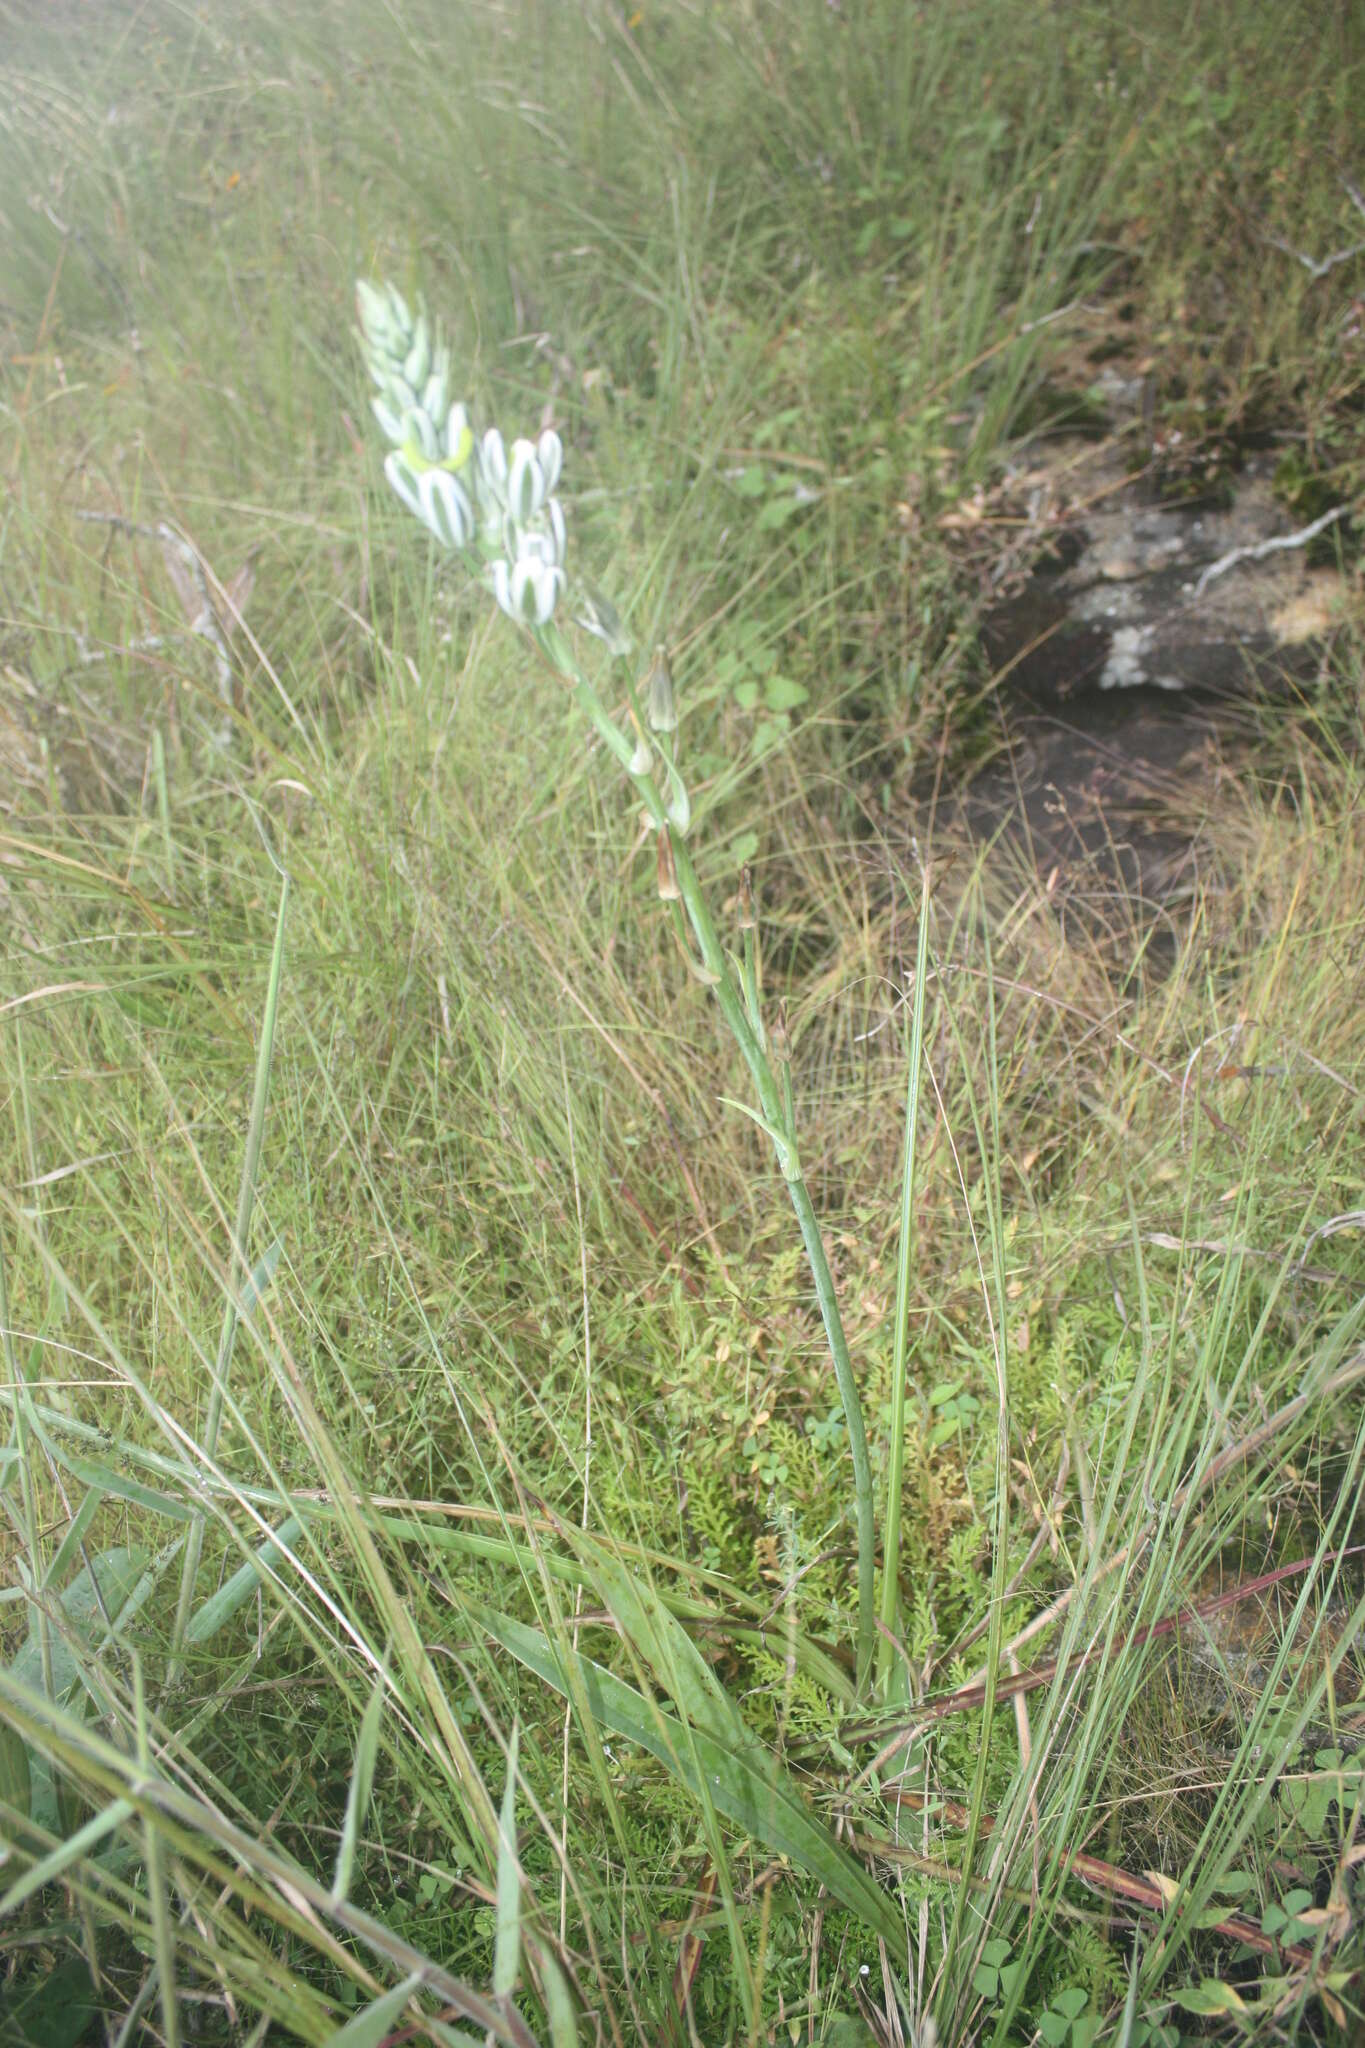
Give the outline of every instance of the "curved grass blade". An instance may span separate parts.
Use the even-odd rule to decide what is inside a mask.
[[[336,1863],[331,1898],[337,1903],[348,1897],[361,1818],[368,1807],[377,1759],[381,1716],[387,1685],[387,1674],[381,1671],[377,1677],[362,1719]]]
[[[716,1808],[767,1849],[784,1857],[819,1881],[866,1926],[899,1945],[905,1930],[891,1900],[840,1846],[827,1828],[812,1814],[787,1775],[753,1735],[720,1734],[721,1718],[707,1710],[707,1724],[685,1728],[679,1718],[586,1656],[569,1651],[574,1660],[574,1679],[584,1690],[595,1718],[619,1737],[636,1743],[666,1766],[698,1799],[702,1796],[701,1774],[705,1775],[705,1789]],[[467,1612],[506,1652],[562,1696],[573,1697],[561,1655],[540,1631],[470,1600]]]
[[[521,1884],[517,1853],[515,1803],[518,1744],[518,1729],[514,1722],[509,1745],[506,1783],[500,1812],[496,1877],[496,1922],[493,1973],[493,1987],[496,1997],[511,1997],[521,1967]]]

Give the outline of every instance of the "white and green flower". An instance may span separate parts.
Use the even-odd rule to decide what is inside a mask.
[[[501,558],[492,564],[490,574],[491,588],[500,608],[518,623],[542,627],[549,622],[565,582],[564,569],[554,557],[553,545],[544,534],[522,530],[518,535],[518,548],[515,559]]]
[[[396,493],[435,538],[446,548],[461,550],[468,546],[475,531],[475,516],[468,493],[449,467],[437,463],[415,464],[406,450],[392,452],[385,460],[385,474]]]
[[[383,466],[392,489],[442,546],[459,552],[477,546],[484,559],[484,578],[503,610],[521,623],[543,625],[549,622],[565,585],[566,530],[563,508],[554,493],[562,468],[563,448],[558,434],[547,428],[536,440],[516,439],[509,450],[496,426],[476,438],[465,404],[450,401],[451,355],[423,309],[415,314],[392,285],[381,289],[363,281],[357,284],[356,305],[367,365],[376,388],[370,406],[391,450]]]
[[[541,510],[552,494],[562,466],[562,444],[558,435],[547,429],[535,443],[522,438],[514,442],[508,465],[506,501],[509,514],[518,526],[527,526]]]

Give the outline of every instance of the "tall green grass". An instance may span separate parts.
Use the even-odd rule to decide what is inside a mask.
[[[1280,421],[1343,494],[1360,476],[1349,264],[1318,281],[1266,236],[1319,256],[1351,242],[1361,36],[1348,10],[987,8],[567,8],[102,8],[7,9],[0,171],[4,338],[0,800],[5,1605],[0,1608],[0,2039],[242,2041],[863,2039],[875,2023],[947,2042],[1351,2038],[1358,2014],[1359,1605],[1360,777],[1331,732],[1355,685],[1349,648],[1316,705],[1279,713],[1259,780],[1209,798],[1215,864],[1156,972],[1141,940],[1090,942],[997,860],[922,861],[917,778],[977,684],[970,606],[931,514],[990,470],[1065,365],[1073,301],[1132,302],[1164,405]],[[549,402],[573,447],[575,543],[648,641],[674,643],[704,882],[721,903],[755,867],[767,988],[789,1006],[797,1118],[870,1424],[883,1556],[880,1694],[856,1700],[848,1444],[765,1140],[724,1110],[735,1062],[661,922],[629,809],[562,701],[428,553],[378,486],[349,324],[350,279],[375,268],[455,312],[473,391],[530,428]],[[227,741],[211,645],[194,638],[156,538],[165,521],[242,600]]]

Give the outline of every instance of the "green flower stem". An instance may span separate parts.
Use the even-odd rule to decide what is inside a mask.
[[[878,1687],[885,1695],[891,1682],[893,1641],[899,1622],[899,1564],[909,1347],[909,1314],[920,1090],[922,1071],[930,892],[929,870],[926,864],[922,884],[911,1027],[908,1054],[907,1098],[895,1308],[891,1406],[880,1618],[883,1630],[878,1647]]]
[[[780,1085],[750,1017],[681,835],[673,831],[671,838],[674,864],[684,907],[713,991],[754,1081],[764,1122],[774,1139],[812,1274],[848,1432],[853,1467],[858,1561],[858,1612],[855,1672],[859,1692],[870,1672],[874,1643],[875,1532],[872,1481],[862,1408],[820,1226],[799,1161],[792,1122],[790,1084]],[[650,770],[638,772],[632,764],[633,743],[610,716],[559,629],[550,624],[534,634],[548,660],[573,687],[582,711],[629,775],[651,819],[661,831],[671,826],[667,807]]]

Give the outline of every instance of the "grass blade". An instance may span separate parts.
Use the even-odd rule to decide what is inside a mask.
[[[381,1718],[387,1686],[387,1675],[382,1672],[377,1677],[365,1710],[358,1739],[332,1888],[332,1899],[337,1902],[344,1900],[349,1893],[360,1822],[368,1806],[377,1759]]]
[[[514,1723],[509,1743],[506,1784],[500,1811],[496,1879],[496,1923],[493,1974],[493,1987],[496,1996],[509,1998],[515,1988],[520,1968],[521,1946],[520,1872],[517,1854],[515,1806],[518,1741],[518,1729]]]
[[[901,1922],[893,1904],[809,1810],[788,1777],[765,1752],[756,1757],[752,1740],[732,1746],[701,1726],[686,1730],[679,1719],[585,1655],[575,1657],[575,1674],[590,1700],[594,1717],[615,1734],[636,1743],[658,1759],[699,1799],[708,1795],[717,1809],[767,1848],[788,1858],[823,1885],[866,1926],[897,1943],[904,1937]],[[571,1697],[569,1681],[559,1655],[541,1632],[505,1615],[470,1602],[469,1613],[503,1648],[562,1696]]]
[[[420,1972],[415,1972],[400,1984],[374,2000],[351,2018],[331,2038],[326,2048],[377,2048],[390,2035],[414,1994],[421,1988],[423,1977]]]
[[[204,1456],[211,1460],[215,1454],[241,1302],[245,1299],[247,1245],[255,1203],[258,1171],[263,1140],[279,995],[282,977],[289,882],[287,874],[282,879],[258,1052],[229,1268],[228,1286],[202,1443]],[[192,1524],[187,1542],[173,1633],[169,1681],[177,1675],[180,1651],[188,1627],[205,1526],[201,1517]]]

